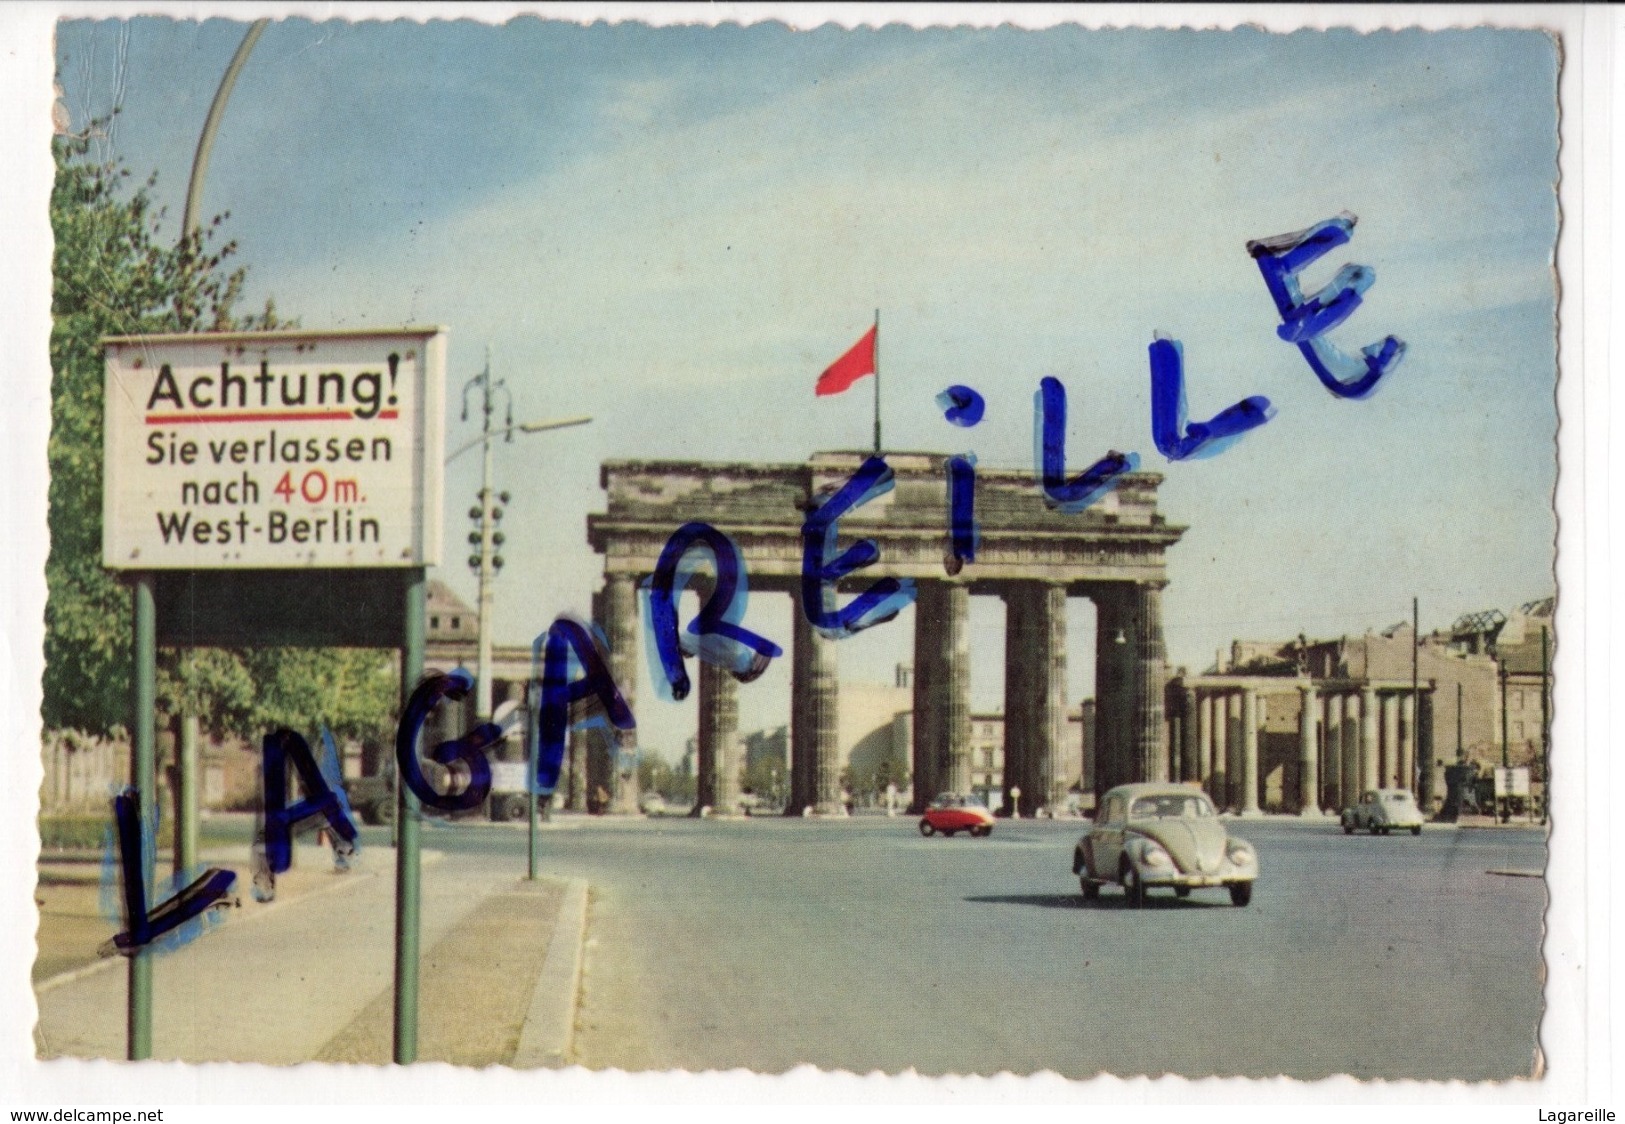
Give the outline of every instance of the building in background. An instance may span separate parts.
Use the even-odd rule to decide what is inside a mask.
[[[1528,602],[1509,617],[1494,609],[1462,616],[1449,628],[1416,638],[1410,623],[1333,640],[1237,641],[1204,674],[1193,676],[1181,669],[1171,681],[1166,702],[1170,725],[1166,759],[1159,764],[1169,778],[1202,782],[1219,805],[1243,815],[1265,812],[1334,813],[1371,787],[1402,787],[1417,791],[1431,811],[1444,798],[1446,767],[1462,762],[1482,770],[1504,763],[1533,766],[1538,779],[1543,755],[1553,601]],[[1547,660],[1541,659],[1542,628],[1547,639]]]

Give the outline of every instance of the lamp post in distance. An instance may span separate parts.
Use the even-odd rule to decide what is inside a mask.
[[[488,350],[484,370],[463,387],[463,419],[467,420],[469,391],[477,386],[481,389],[482,423],[481,434],[452,452],[444,461],[448,465],[461,454],[477,446],[483,447],[482,484],[477,508],[471,514],[478,517],[478,530],[470,535],[479,551],[471,560],[478,576],[476,698],[476,717],[483,722],[492,715],[491,665],[493,660],[491,629],[495,548],[495,496],[493,492],[493,440],[499,437],[511,442],[515,432],[535,433],[587,424],[593,420],[589,415],[519,423],[512,420],[512,398],[503,379],[492,380]],[[495,395],[499,392],[507,399],[506,425],[494,430],[491,426]]]
[[[491,432],[489,438],[508,436],[515,432],[526,433],[535,433],[587,424],[595,419],[591,416],[575,416],[561,419],[553,419],[537,422],[516,423]],[[448,464],[462,454],[482,444],[488,438],[484,435],[473,439],[461,446],[445,458],[445,463]]]

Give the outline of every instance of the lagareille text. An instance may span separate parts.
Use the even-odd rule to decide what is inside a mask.
[[[682,700],[691,690],[686,661],[696,657],[749,683],[784,649],[743,625],[749,581],[739,548],[719,529],[696,521],[674,531],[646,583],[649,630],[670,697]],[[1365,399],[1404,356],[1405,343],[1391,336],[1351,357],[1324,337],[1353,314],[1376,275],[1368,266],[1346,265],[1321,289],[1306,298],[1298,278],[1302,270],[1351,238],[1355,218],[1345,213],[1302,231],[1247,243],[1280,315],[1279,338],[1297,347],[1321,383],[1337,399]],[[566,613],[534,641],[528,784],[539,797],[551,797],[559,782],[569,730],[589,723],[634,730],[634,715],[609,670],[608,645],[600,628]],[[817,632],[837,641],[892,619],[916,598],[912,580],[882,577],[842,606],[836,584],[880,559],[872,539],[837,550],[840,517],[892,489],[894,473],[878,453],[865,461],[840,489],[809,511],[802,526],[801,610]],[[358,835],[331,749],[319,764],[303,737],[283,728],[265,736],[263,748],[265,858],[272,876],[291,865],[291,835],[307,824],[325,822],[340,856],[353,853]],[[441,792],[424,775],[418,748],[423,726],[441,702],[465,698],[473,682],[462,669],[426,675],[409,697],[398,724],[395,749],[400,780],[424,806],[444,811],[468,810],[485,801],[492,783],[489,751],[507,735],[504,726],[488,721],[429,750],[428,759],[453,771],[454,781]],[[1268,398],[1249,396],[1203,422],[1186,422],[1182,347],[1177,340],[1157,336],[1149,346],[1152,438],[1161,456],[1170,461],[1211,457],[1275,416]],[[109,950],[131,955],[186,924],[226,896],[235,877],[230,871],[208,870],[168,901],[148,911],[142,873],[142,830],[132,789],[115,798],[118,843],[125,881],[126,928],[109,943]],[[1137,454],[1111,451],[1076,476],[1065,475],[1066,389],[1059,379],[1045,377],[1034,396],[1035,471],[1045,505],[1072,514],[1093,505],[1140,462]],[[947,460],[948,572],[975,560],[975,457],[955,455]],[[224,363],[219,376],[194,378],[184,393],[192,406],[206,406],[234,391],[244,405],[252,382],[268,404],[272,379],[265,367],[253,378],[232,374]],[[374,373],[360,373],[346,385],[340,375],[318,376],[315,395],[343,405],[346,393],[359,418],[379,413],[382,384]],[[287,441],[280,454],[287,463],[350,458],[389,456],[388,439],[343,444]],[[986,403],[975,389],[956,384],[936,398],[948,422],[968,428],[981,421]],[[272,440],[207,443],[214,464],[279,456]],[[156,433],[149,439],[150,463],[191,463],[202,454],[196,443]],[[712,576],[709,592],[687,628],[679,628],[678,597],[706,563]],[[184,409],[179,383],[161,371],[148,408],[162,397]],[[284,405],[304,402],[305,376],[292,387],[283,375],[279,389]],[[305,797],[290,807],[286,782],[288,763],[297,771]],[[220,486],[248,488],[247,478]]]

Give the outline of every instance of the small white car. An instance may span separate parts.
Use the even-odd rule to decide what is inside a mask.
[[[1343,810],[1341,818],[1344,834],[1353,834],[1356,830],[1367,829],[1373,835],[1408,829],[1413,835],[1420,835],[1424,818],[1411,793],[1407,790],[1395,788],[1379,788],[1365,791],[1356,805]]]

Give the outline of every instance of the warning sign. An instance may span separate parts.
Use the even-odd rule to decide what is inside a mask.
[[[103,560],[107,567],[144,570],[182,568],[401,567],[437,564],[440,550],[444,333],[429,328],[350,332],[269,332],[117,337],[105,340],[106,386]]]

